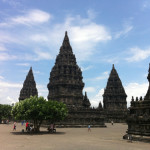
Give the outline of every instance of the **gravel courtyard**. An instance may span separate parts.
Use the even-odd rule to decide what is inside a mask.
[[[38,134],[34,134],[26,133],[22,134],[21,131],[26,126],[21,126],[21,122],[20,124],[17,124],[17,130],[13,132],[13,124],[6,125],[4,124],[0,124],[0,150],[8,150],[12,149],[19,150],[150,150],[150,143],[133,141],[132,143],[126,140],[123,140],[122,137],[125,133],[127,129],[127,125],[123,124],[114,124],[113,126],[110,124],[106,124],[108,128],[91,128],[91,132],[87,132],[87,128],[57,128],[57,133],[55,134],[49,134],[45,128],[41,128],[42,133]]]

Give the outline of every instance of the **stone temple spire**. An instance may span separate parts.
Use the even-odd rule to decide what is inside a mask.
[[[127,104],[126,99],[127,96],[124,89],[122,85],[122,83],[114,66],[114,64],[113,64],[111,72],[109,77],[108,80],[106,88],[104,92],[103,99],[104,105],[104,109],[125,109],[127,108]]]
[[[32,67],[31,67],[29,71],[23,84],[23,87],[20,92],[19,101],[23,100],[30,97],[31,96],[36,96],[37,95],[38,97],[38,92],[36,86],[36,85],[33,74]]]
[[[149,82],[149,85],[147,93],[145,97],[145,100],[150,100],[150,63],[149,66],[148,74],[147,78]]]
[[[83,105],[85,108],[89,108],[91,104],[87,96],[87,93],[85,91],[85,95],[83,99]]]
[[[60,53],[72,53],[72,48],[70,44],[69,39],[67,32],[66,30],[65,35],[62,45],[60,49]]]
[[[81,70],[78,65],[77,65],[75,56],[72,51],[72,50],[67,33],[68,32],[65,32],[65,36],[61,47],[60,50],[59,54],[57,55],[55,64],[52,69],[50,73],[50,75],[49,82],[47,86],[49,91],[48,98],[48,100],[56,100],[62,102],[63,102],[68,105],[70,105],[81,106],[83,101],[83,96],[82,92],[84,85],[83,81],[81,80],[83,79]]]

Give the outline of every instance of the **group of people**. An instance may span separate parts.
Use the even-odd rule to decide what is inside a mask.
[[[56,132],[55,125],[56,124],[51,124],[49,128],[48,126],[48,131],[54,133],[52,132]],[[33,125],[29,125],[28,120],[26,123],[26,131],[32,131],[33,127]],[[91,132],[91,125],[88,125],[88,132]],[[13,130],[16,130],[16,122],[14,122]],[[113,121],[111,121],[112,126],[113,125]],[[23,126],[23,121],[22,124]]]
[[[56,124],[51,124],[49,128],[48,126],[48,131],[51,133],[55,133],[56,132],[55,125]]]
[[[33,125],[29,125],[28,120],[26,123],[26,131],[32,131],[33,127]],[[14,122],[13,127],[13,132],[15,130],[16,132],[16,122]],[[25,121],[22,121],[22,125],[23,125]]]

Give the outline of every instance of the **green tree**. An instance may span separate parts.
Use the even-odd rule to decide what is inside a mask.
[[[0,104],[0,124],[2,120],[6,120],[11,118],[11,114],[12,106],[4,104]]]
[[[46,120],[48,120],[52,123],[58,122],[62,120],[64,120],[64,119],[67,115],[68,113],[66,105],[64,103],[50,100],[46,102],[45,111],[46,109]]]
[[[12,109],[12,113],[15,118],[15,119],[20,120],[33,120],[35,132],[39,132],[39,130],[43,120],[51,120],[52,122],[56,120],[57,121],[63,120],[66,117],[67,113],[67,109],[65,104],[57,102],[58,101],[47,101],[42,97],[33,96],[35,97],[31,97],[17,103],[15,105]]]

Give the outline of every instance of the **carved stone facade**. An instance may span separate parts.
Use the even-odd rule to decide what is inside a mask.
[[[37,95],[38,97],[38,92],[36,86],[36,85],[33,74],[32,70],[32,66],[29,71],[23,84],[23,87],[20,92],[19,101],[23,100],[30,97],[31,96],[36,96]]]
[[[105,109],[106,118],[106,122],[114,121],[115,122],[125,122],[125,121],[127,114],[127,103],[126,98],[127,96],[124,89],[122,85],[122,83],[114,66],[113,64],[113,66],[110,75],[108,79],[107,85],[104,91],[103,97],[104,111]]]
[[[48,99],[51,100],[56,100],[60,102],[64,102],[65,104],[70,105],[81,106],[82,104],[83,96],[82,92],[84,85],[83,81],[82,80],[82,74],[81,70],[78,65],[77,65],[75,56],[72,51],[72,50],[67,33],[66,31],[63,43],[60,49],[60,51],[56,59],[56,62],[54,66],[51,71],[50,76],[50,81],[47,87],[48,87],[49,92]]]
[[[130,105],[129,111],[130,111],[128,116],[127,119],[128,128],[127,132],[128,134],[137,135],[146,136],[150,136],[150,64],[149,66],[149,71],[147,79],[148,79],[149,83],[149,85],[147,93],[145,97],[144,98],[140,97],[139,100],[137,96],[135,100],[134,100],[133,96],[131,102],[131,107]]]
[[[61,125],[66,127],[77,126],[82,126],[82,128],[85,124],[86,128],[89,123],[93,126],[100,127],[105,127],[103,109],[94,109],[90,108],[90,104],[91,105],[86,93],[84,97],[82,93],[84,85],[84,84],[82,80],[83,79],[81,70],[77,64],[75,56],[72,51],[72,48],[70,44],[68,36],[66,31],[65,35],[59,54],[57,55],[55,64],[50,73],[50,75],[49,82],[47,86],[49,91],[48,98],[48,100],[57,100],[57,101],[65,103],[67,105],[69,112],[69,114],[65,121],[61,122]]]

